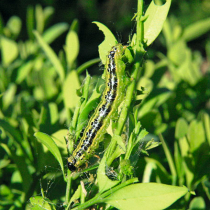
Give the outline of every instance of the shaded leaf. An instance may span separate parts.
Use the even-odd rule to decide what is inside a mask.
[[[189,41],[191,41],[199,37],[204,34],[210,30],[210,18],[206,18],[208,19],[198,21],[190,25],[184,29],[183,36],[184,40],[188,42]]]
[[[175,135],[176,138],[178,139],[183,137],[187,134],[188,130],[188,125],[185,119],[183,118],[179,118],[176,124]]]
[[[47,135],[47,134],[40,132],[36,132],[34,135],[37,139],[41,141],[41,143],[45,145],[57,160],[59,163],[61,167],[63,174],[64,176],[64,170],[63,161],[59,150],[57,146],[50,136]],[[65,176],[64,177],[65,179]]]

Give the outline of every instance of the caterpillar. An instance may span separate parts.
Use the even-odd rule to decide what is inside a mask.
[[[103,93],[101,98],[101,102],[98,105],[94,113],[90,119],[86,128],[85,129],[78,145],[71,155],[68,159],[68,166],[69,170],[74,171],[78,168],[83,164],[84,164],[86,160],[93,156],[95,149],[97,149],[99,144],[103,139],[103,135],[104,135],[109,124],[111,119],[117,114],[118,107],[123,100],[123,94],[125,90],[125,84],[124,80],[125,76],[125,64],[122,60],[126,46],[121,45],[123,44],[119,44],[113,47],[112,47],[107,56],[107,59],[105,67],[105,81],[106,85]]]

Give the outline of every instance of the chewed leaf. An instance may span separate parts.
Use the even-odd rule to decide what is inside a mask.
[[[185,195],[188,191],[188,190],[185,186],[181,187],[167,185],[163,184],[153,183],[143,183],[141,184],[135,184],[127,186],[113,193],[109,196],[107,197],[105,202],[119,209],[124,210],[130,209],[132,206],[132,210],[137,210],[142,209],[151,210],[164,209],[171,205],[172,204],[181,197]]]
[[[49,150],[57,160],[59,163],[61,167],[63,174],[64,176],[64,170],[63,161],[59,150],[57,146],[51,137],[44,133],[40,132],[36,132],[34,135],[37,139],[41,141],[41,143],[43,143]]]
[[[154,3],[154,1],[152,1],[147,10],[145,14],[145,17],[146,19],[144,23],[144,37],[146,41],[147,46],[149,46],[157,37],[161,31],[164,23],[166,19],[171,3],[171,0],[167,0],[165,4],[161,6],[159,6]]]
[[[95,21],[92,23],[95,23],[103,33],[105,37],[104,41],[99,45],[99,52],[100,58],[103,64],[105,64],[106,60],[106,56],[108,52],[109,50],[110,52],[111,47],[116,45],[118,43],[115,37],[112,33],[106,26],[99,22]]]

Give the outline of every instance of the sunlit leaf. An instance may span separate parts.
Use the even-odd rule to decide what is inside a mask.
[[[59,23],[57,24],[56,24],[52,26],[46,30],[44,32],[42,36],[43,38],[46,42],[46,43],[50,44],[51,43],[62,34],[68,29],[68,24],[66,23]]]
[[[80,84],[77,72],[73,70],[67,76],[64,82],[63,87],[63,95],[64,103],[66,108],[75,108],[79,100],[79,98],[76,92],[77,88],[78,90],[80,86]]]
[[[4,66],[8,66],[11,63],[17,58],[18,54],[18,47],[16,42],[7,38],[3,36],[0,36],[1,46],[1,50],[2,62]]]
[[[62,65],[54,51],[52,49],[44,40],[39,34],[37,31],[34,31],[34,35],[35,35],[40,45],[48,57],[51,62],[54,66],[57,71],[57,72],[60,77],[61,81],[65,80],[64,79],[64,69]]]
[[[188,189],[185,187],[180,187],[167,185],[163,184],[153,183],[143,183],[141,184],[135,184],[127,186],[113,193],[107,198],[106,199],[106,203],[107,203],[119,209],[124,210],[130,209],[132,205],[132,210],[139,210],[139,208],[144,209],[150,210],[165,209],[187,193]]]
[[[161,31],[164,23],[166,19],[171,3],[171,0],[167,0],[165,4],[161,6],[156,5],[152,0],[144,16],[146,17],[146,19],[144,23],[144,36],[147,46],[149,46],[157,37]]]
[[[78,36],[76,32],[72,30],[71,29],[67,35],[66,40],[65,52],[66,50],[66,59],[68,63],[69,66],[71,67],[75,61],[78,55],[79,51],[79,41]]]

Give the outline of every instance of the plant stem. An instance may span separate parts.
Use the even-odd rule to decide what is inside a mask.
[[[66,195],[66,199],[65,199],[67,204],[69,204],[70,201],[70,196],[71,186],[72,176],[71,178],[71,173],[68,169],[67,171],[67,180]],[[68,205],[66,209],[67,210],[68,210],[68,206],[70,205]]]
[[[141,22],[141,18],[143,15],[143,0],[138,0],[137,9],[137,18],[136,16],[137,26],[136,30],[137,36],[137,46],[139,46],[143,43],[144,35],[144,26],[142,20]]]

